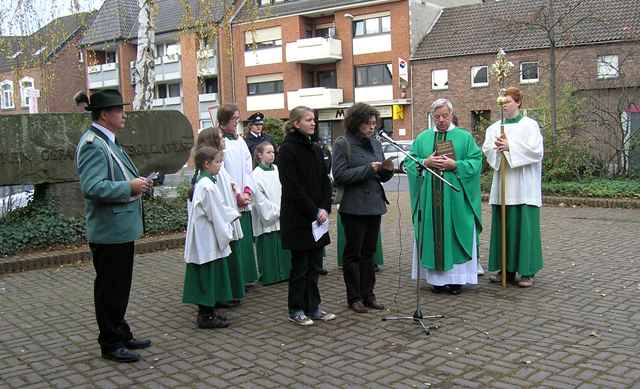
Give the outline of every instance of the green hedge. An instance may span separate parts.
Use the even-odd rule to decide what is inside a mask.
[[[611,198],[631,198],[640,199],[640,180],[604,179],[592,179],[594,180],[576,182],[574,181],[557,181],[543,182],[542,187],[543,193],[547,195],[586,197]]]
[[[631,198],[640,199],[640,180],[608,179],[593,179],[582,181],[542,181],[542,191],[544,195],[581,197],[594,198]],[[492,173],[481,176],[481,187],[483,192],[487,193],[491,190]]]
[[[14,255],[27,250],[44,249],[52,247],[60,247],[83,244],[86,240],[84,218],[68,218],[57,213],[53,204],[45,201],[32,201],[25,207],[11,212],[0,219],[0,256]],[[164,232],[183,231],[186,227],[187,219],[186,202],[182,198],[172,199],[153,198],[144,201],[146,234],[154,234]]]

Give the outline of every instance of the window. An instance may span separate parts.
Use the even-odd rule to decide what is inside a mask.
[[[208,128],[213,126],[213,124],[211,120],[210,119],[206,119],[204,120],[200,120],[200,129],[203,129]]]
[[[370,35],[384,33],[389,33],[391,30],[391,17],[387,15],[387,16],[365,18],[361,20],[357,20],[353,22],[353,35],[354,37],[366,35]]]
[[[259,5],[261,6],[265,6],[272,5],[284,2],[288,0],[259,0]]]
[[[380,121],[381,127],[388,135],[392,135],[393,133],[393,122],[392,118],[381,118]]]
[[[114,51],[112,52],[105,52],[105,63],[116,63],[116,52]]]
[[[619,77],[619,63],[617,55],[607,55],[603,56],[599,56],[597,59],[597,70],[599,79],[606,79],[615,78]]]
[[[78,51],[78,61],[79,63],[83,63],[84,61],[83,53],[82,51]]]
[[[441,69],[437,70],[432,70],[432,90],[444,90],[448,89],[448,69]]]
[[[217,93],[218,91],[218,85],[217,78],[206,78],[202,80],[201,85],[202,85],[201,92],[203,94]]]
[[[9,80],[6,80],[0,83],[1,96],[0,97],[0,107],[3,109],[9,109],[14,108],[13,97],[13,82]]]
[[[34,79],[30,77],[25,77],[20,80],[21,103],[21,107],[28,107],[30,102],[30,98],[27,94],[27,90],[29,89],[33,89],[34,87]]]
[[[539,77],[538,64],[537,62],[520,62],[520,83],[535,83],[539,81]]]
[[[258,30],[245,32],[245,51],[273,48],[282,46],[282,40],[281,27],[274,27],[272,28],[260,29]]]
[[[315,37],[331,38],[335,38],[336,36],[336,31],[335,27],[322,27],[320,28],[316,28],[314,34]]]
[[[391,64],[377,64],[375,65],[360,66],[356,67],[356,87],[363,87],[385,85],[392,85],[392,71]]]
[[[170,43],[166,44],[157,44],[156,47],[156,57],[159,58],[165,56],[179,55],[180,53],[180,45],[177,43]]]
[[[159,99],[165,98],[180,97],[180,83],[167,83],[163,84],[156,84],[156,98],[161,98]]]
[[[247,84],[249,96],[270,94],[283,93],[283,80],[277,80],[273,81],[267,81],[251,83]]]
[[[337,88],[337,84],[336,71],[334,70],[330,70],[328,71],[319,71],[315,74],[317,74],[317,81],[316,85],[319,87],[332,88]]]
[[[481,87],[488,86],[489,82],[488,81],[488,66],[484,65],[479,66],[473,66],[471,69],[471,87]]]

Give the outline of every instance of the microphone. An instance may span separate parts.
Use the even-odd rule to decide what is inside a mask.
[[[385,131],[383,127],[381,127],[376,131],[376,135],[379,139],[380,138],[389,142],[395,143],[388,135]]]

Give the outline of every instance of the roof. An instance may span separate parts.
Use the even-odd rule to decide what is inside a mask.
[[[278,3],[264,7],[257,7],[255,0],[248,0],[247,3],[254,1],[252,5],[242,7],[234,21],[234,24],[251,21],[255,19],[255,14],[256,6],[258,12],[257,19],[279,17],[290,15],[336,7],[347,6],[362,3],[368,3],[371,1],[361,0],[290,0],[282,3]]]
[[[136,39],[139,27],[138,18],[139,7],[136,0],[106,0],[98,13],[95,20],[82,41],[82,45],[90,45],[119,40]],[[222,20],[226,8],[233,1],[227,0],[221,1],[217,0],[213,1],[213,9],[204,11],[199,8],[203,0],[156,0],[157,10],[155,30],[157,34],[181,30],[188,20],[200,21],[204,18],[212,17],[217,21]],[[191,17],[185,18],[185,3],[189,3]]]
[[[53,56],[71,39],[80,31],[85,29],[90,23],[95,13],[83,12],[54,19],[49,23],[34,33],[28,36],[6,36],[0,37],[0,71],[7,71],[13,69],[17,66],[24,67],[29,67],[36,63],[49,60]]]
[[[119,40],[127,38],[132,27],[135,23],[138,16],[138,8],[136,0],[105,0],[102,6],[99,10],[93,22],[80,43],[83,45],[87,45]]]
[[[531,26],[541,20],[547,0],[504,0],[475,5],[450,8],[445,8],[429,34],[420,43],[413,56],[413,60],[442,58],[478,54],[496,53],[501,47],[506,51],[548,48],[550,45],[544,30]],[[567,15],[556,29],[571,31],[558,39],[557,47],[635,40],[640,37],[640,9],[636,1],[622,0],[607,0],[605,7],[601,0],[566,0],[555,2],[554,13],[556,20],[563,15]]]

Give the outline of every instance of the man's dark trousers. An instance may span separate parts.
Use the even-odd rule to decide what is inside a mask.
[[[94,286],[94,301],[97,321],[99,328],[99,336],[98,341],[103,352],[109,352],[124,346],[124,343],[132,338],[131,330],[125,319],[132,281],[134,250],[134,241],[118,244],[100,244],[90,243],[96,275]]]
[[[343,256],[343,272],[347,293],[347,301],[350,306],[359,301],[365,304],[375,301],[374,289],[375,285],[375,273],[373,259],[376,249],[376,245],[380,228],[381,215],[356,215],[341,213],[341,220],[344,226],[345,238],[345,246]]]

